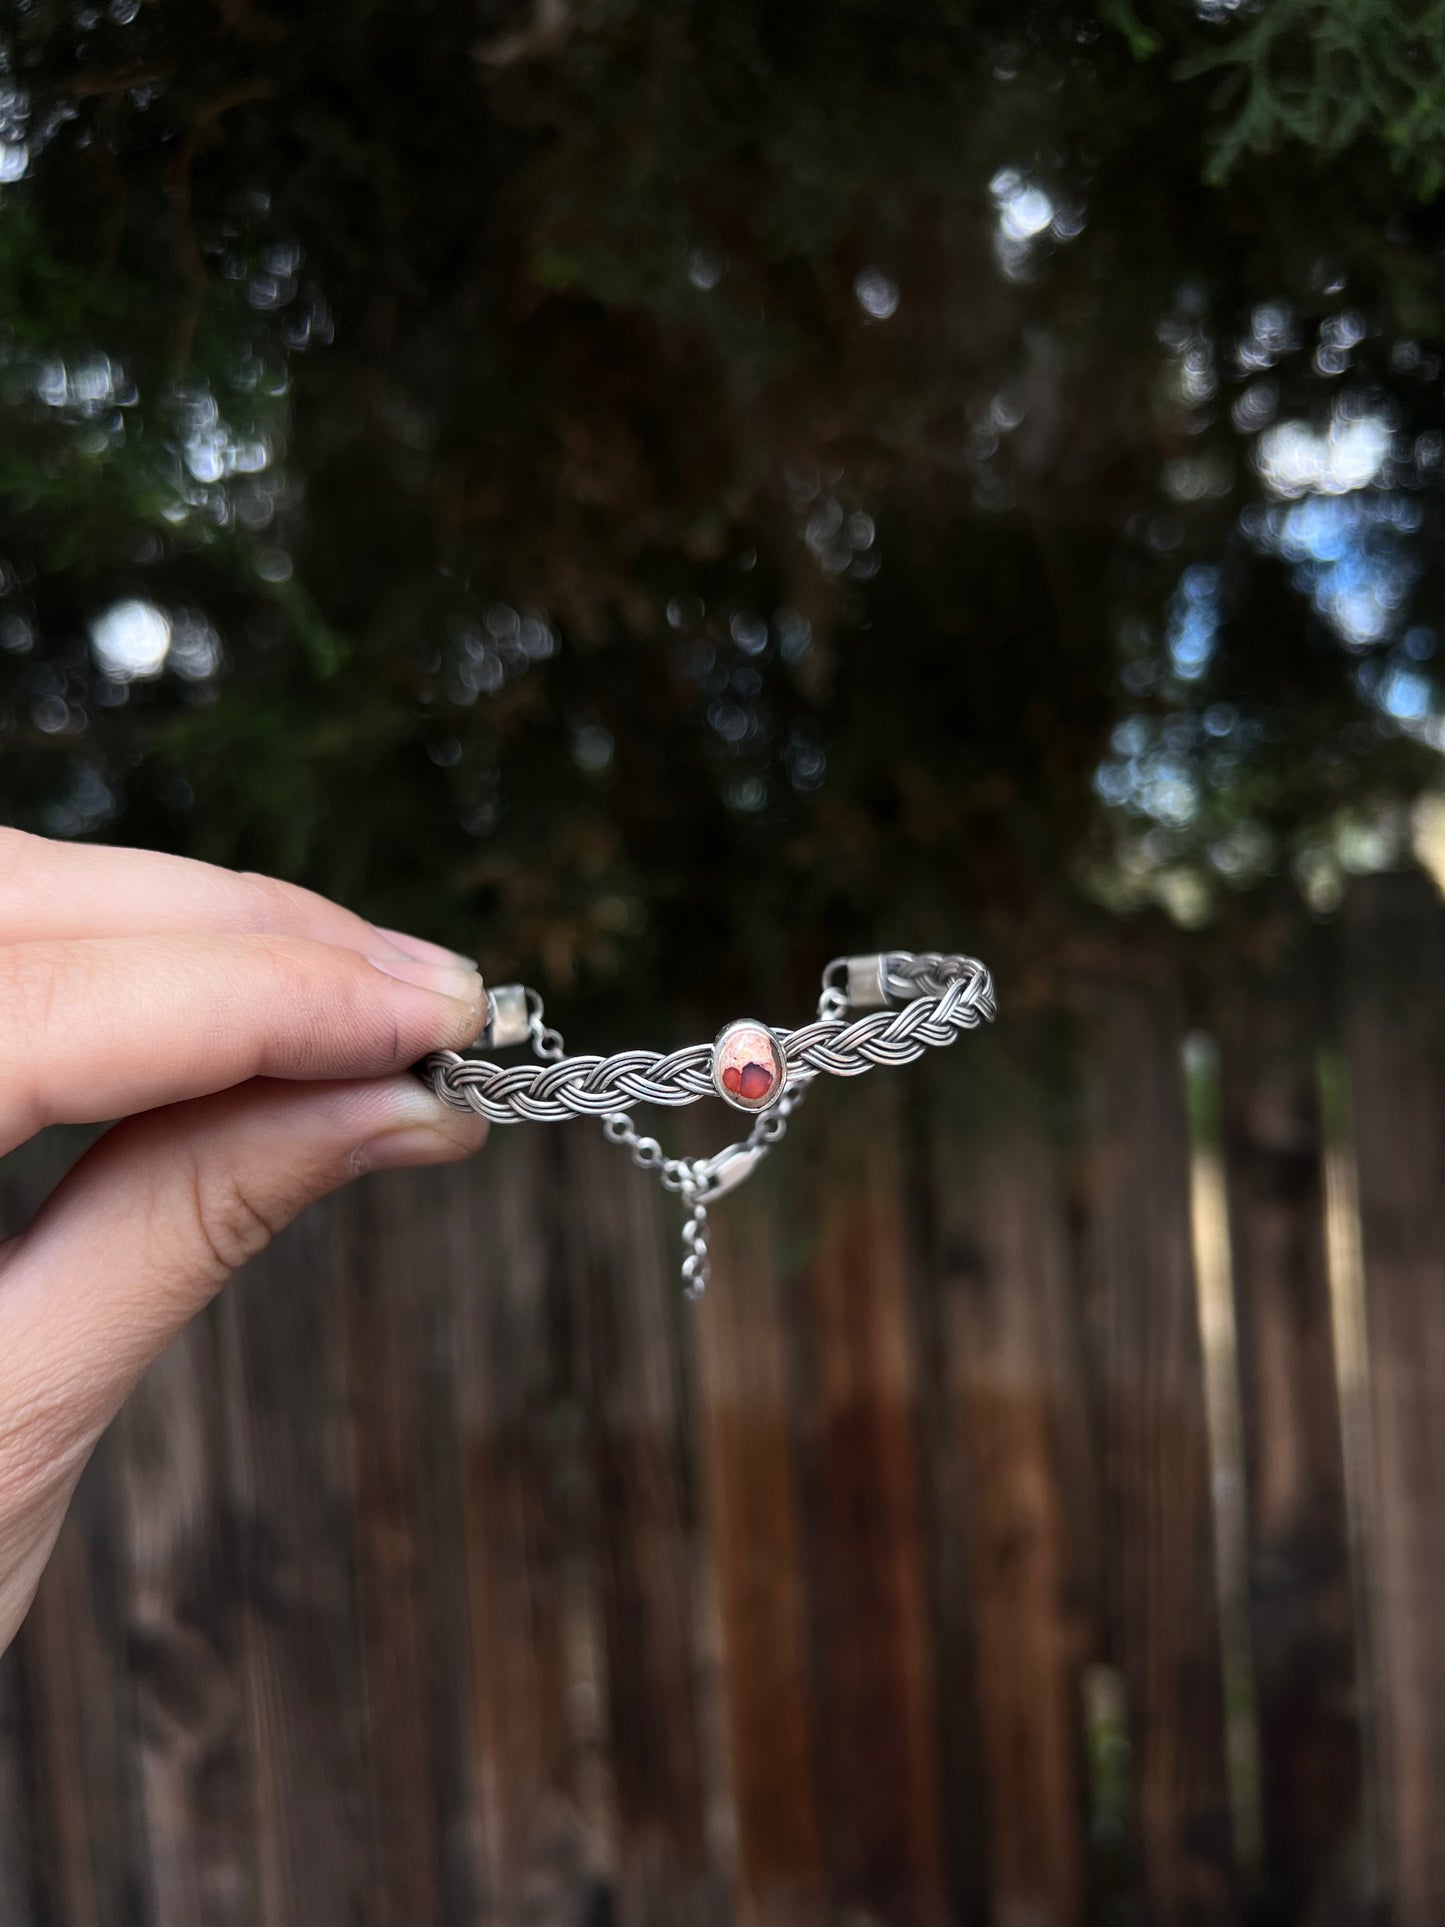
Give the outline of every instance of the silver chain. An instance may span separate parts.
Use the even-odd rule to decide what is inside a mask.
[[[556,1121],[579,1115],[599,1116],[607,1139],[627,1149],[638,1168],[656,1172],[663,1189],[680,1196],[686,1206],[682,1276],[687,1296],[699,1296],[709,1279],[707,1207],[743,1182],[787,1131],[789,1119],[818,1074],[857,1076],[878,1065],[905,1065],[997,1015],[994,990],[987,968],[972,957],[894,952],[834,960],[824,972],[817,1020],[792,1032],[747,1025],[728,1026],[715,1046],[693,1046],[668,1054],[645,1051],[568,1058],[560,1032],[546,1024],[542,998],[529,987],[510,985],[491,990],[489,1023],[476,1048],[490,1051],[527,1041],[541,1066],[503,1067],[486,1057],[436,1051],[416,1068],[443,1101],[458,1109],[471,1109],[495,1122]],[[748,1135],[710,1157],[669,1157],[656,1139],[638,1132],[627,1107],[644,1102],[679,1107],[716,1094],[744,1109],[757,1107],[733,1095],[718,1081],[718,1053],[729,1031],[736,1029],[775,1048],[776,1092],[769,1091]]]
[[[784,1092],[772,1109],[759,1117],[746,1137],[710,1157],[668,1158],[657,1140],[639,1133],[626,1112],[614,1112],[603,1120],[604,1136],[629,1150],[633,1161],[640,1169],[657,1171],[663,1189],[681,1195],[689,1211],[682,1230],[685,1251],[681,1272],[687,1297],[699,1297],[710,1277],[707,1237],[707,1206],[740,1184],[787,1131],[789,1117],[805,1095],[806,1087]]]

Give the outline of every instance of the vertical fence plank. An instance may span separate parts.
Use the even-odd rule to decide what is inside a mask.
[[[455,1181],[447,1193],[447,1244],[458,1300],[458,1366],[471,1753],[482,1916],[497,1927],[532,1927],[536,1921],[583,1922],[604,1858],[589,1842],[584,1799],[585,1762],[573,1736],[567,1658],[568,1550],[576,1507],[576,1413],[555,1334],[561,1279],[555,1275],[556,1192],[550,1183],[549,1145],[543,1134],[497,1131],[486,1153],[486,1183]]]
[[[1203,1373],[1191,1250],[1188,1129],[1182,1063],[1183,1028],[1179,998],[1162,959],[1158,976],[1096,977],[1082,991],[1089,1034],[1086,1069],[1089,1136],[1083,1191],[1085,1264],[1105,1481],[1103,1514],[1108,1638],[1125,1685],[1133,1786],[1149,1920],[1164,1926],[1238,1918],[1223,1728],[1223,1696]]]
[[[1386,1801],[1392,1838],[1397,1910],[1402,1927],[1424,1927],[1445,1917],[1445,1839],[1437,1811],[1445,1778],[1445,1647],[1440,1628],[1445,1585],[1445,1182],[1445,1036],[1440,995],[1445,976],[1445,918],[1423,878],[1381,878],[1356,886],[1347,905],[1344,1027],[1365,1273],[1366,1326],[1376,1473],[1368,1539],[1375,1557],[1369,1585],[1381,1662],[1388,1780]]]
[[[1094,1502],[1065,1209],[1065,1183],[1058,1159],[1037,1123],[1015,1114],[985,1135],[941,1130],[933,1147],[935,1269],[947,1419],[962,1462],[955,1521],[940,1524],[962,1537],[959,1577],[970,1605],[991,1918],[1070,1927],[1086,1918],[1081,1667],[1091,1645],[1092,1575],[1079,1560]]]
[[[0,1657],[0,1919],[17,1927],[35,1927],[36,1916],[33,1907],[33,1861],[26,1766],[29,1752],[22,1699],[23,1686],[17,1649],[13,1648]]]
[[[1257,1704],[1263,1831],[1259,1902],[1267,1918],[1293,1919],[1332,1899],[1337,1906],[1358,1883],[1361,1757],[1341,1425],[1331,1321],[1317,1055],[1323,1031],[1320,1006],[1295,977],[1288,997],[1253,983],[1227,985],[1218,996],[1223,1145],[1230,1220],[1245,1457],[1250,1617]]]
[[[961,1416],[959,1376],[968,1372],[958,1350],[953,1285],[960,1273],[972,1270],[976,1246],[958,1241],[955,1222],[960,1165],[954,1160],[953,1130],[940,1124],[924,1097],[922,1110],[905,1116],[909,1222],[917,1268],[915,1304],[918,1338],[919,1461],[937,1686],[940,1808],[949,1917],[961,1927],[982,1927],[993,1918],[994,1869],[989,1837],[991,1814],[983,1723],[974,1566],[980,1547],[975,1543],[970,1450]]]
[[[447,1185],[466,1174],[415,1171],[372,1177],[337,1201],[346,1231],[345,1333],[356,1524],[357,1578],[368,1725],[369,1814],[375,1869],[374,1917],[381,1927],[463,1918],[473,1911],[465,1807],[464,1649],[461,1628],[460,1493],[456,1420],[454,1291],[445,1232]]]
[[[328,1200],[293,1226],[229,1288],[220,1303],[221,1363],[240,1626],[239,1667],[254,1775],[255,1858],[259,1916],[271,1927],[324,1927],[373,1918],[370,1856],[361,1789],[361,1692],[350,1591],[350,1494],[343,1456],[341,1358],[336,1305],[350,1252],[337,1238],[336,1203]]]
[[[910,1253],[903,1219],[896,1133],[867,1128],[856,1097],[840,1091],[834,1108],[799,1132],[812,1169],[804,1210],[811,1244],[799,1281],[810,1463],[808,1471],[820,1765],[826,1804],[826,1847],[835,1900],[845,1917],[925,1927],[948,1918],[942,1830],[936,1660],[931,1623],[918,1436],[919,1384]]]
[[[696,1699],[698,1672],[691,1503],[680,1447],[683,1435],[678,1349],[678,1286],[664,1240],[656,1185],[627,1168],[616,1148],[580,1130],[564,1141],[567,1194],[575,1201],[567,1221],[566,1249],[593,1497],[589,1535],[597,1571],[605,1654],[609,1740],[618,1824],[617,1913],[623,1927],[673,1927],[708,1918],[716,1897],[705,1842],[703,1773]]]
[[[138,1709],[133,1743],[138,1761],[144,1840],[156,1927],[184,1927],[198,1920],[239,1927],[255,1917],[252,1850],[252,1792],[239,1673],[239,1633],[234,1570],[225,1559],[220,1386],[216,1355],[215,1313],[195,1322],[151,1367],[121,1413],[114,1430],[124,1531],[130,1635],[129,1658]]]
[[[112,1483],[109,1464],[93,1461],[83,1475],[22,1634],[25,1667],[30,1681],[35,1766],[48,1820],[52,1901],[61,1918],[80,1927],[105,1927],[128,1920],[139,1904],[126,1783],[124,1630],[121,1620],[122,1591],[115,1572]]]
[[[37,1916],[33,1906],[33,1857],[29,1809],[29,1793],[25,1763],[29,1755],[22,1702],[22,1683],[18,1652],[13,1648],[0,1659],[0,1919],[16,1927],[36,1927]]]
[[[722,1614],[726,1718],[736,1814],[738,1885],[742,1918],[749,1927],[814,1927],[826,1917],[827,1901],[817,1786],[816,1736],[807,1647],[806,1578],[795,1437],[792,1362],[780,1271],[784,1192],[775,1169],[712,1214],[713,1282],[696,1310],[702,1440],[709,1522]]]

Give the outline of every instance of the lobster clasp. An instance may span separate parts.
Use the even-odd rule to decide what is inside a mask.
[[[695,1197],[698,1202],[710,1203],[725,1196],[745,1181],[767,1153],[769,1146],[765,1143],[747,1144],[735,1143],[709,1159],[698,1160],[695,1166]]]

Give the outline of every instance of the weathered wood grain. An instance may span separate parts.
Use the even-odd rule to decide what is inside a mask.
[[[1095,1508],[1063,1170],[1041,1124],[1025,1111],[1006,1112],[989,1132],[939,1131],[933,1149],[935,1288],[948,1437],[942,1453],[957,1455],[953,1517],[939,1520],[937,1537],[958,1536],[955,1596],[969,1610],[989,1917],[1069,1927],[1087,1918],[1081,1670],[1093,1647],[1094,1570],[1082,1560]]]
[[[1376,1472],[1366,1532],[1371,1556],[1368,1591],[1384,1699],[1385,1803],[1393,1850],[1395,1905],[1401,1927],[1422,1927],[1445,1917],[1445,1837],[1439,1825],[1440,1792],[1445,1783],[1445,1652],[1440,1604],[1445,1595],[1445,1207],[1445,1013],[1440,1002],[1445,973],[1445,921],[1423,878],[1379,878],[1357,886],[1347,906],[1344,1029],[1364,1262],[1370,1410]]]
[[[803,1415],[820,1774],[824,1798],[824,1834],[833,1898],[843,1917],[928,1927],[947,1918],[935,1650],[923,1540],[924,1503],[918,1455],[918,1359],[910,1249],[903,1218],[896,1133],[866,1128],[859,1103],[845,1095],[837,1108],[809,1117],[789,1145],[811,1167],[802,1209],[807,1241],[797,1270],[800,1409]]]
[[[228,1289],[218,1307],[218,1350],[225,1446],[225,1489],[237,1621],[238,1671],[253,1778],[255,1880],[260,1916],[279,1927],[317,1927],[375,1918],[369,1820],[364,1806],[361,1689],[350,1558],[353,1506],[343,1430],[344,1362],[337,1301],[353,1260],[352,1248],[338,1236],[337,1202],[328,1200],[291,1228]]]
[[[589,1815],[588,1723],[572,1717],[568,1635],[570,1557],[578,1526],[580,1416],[566,1351],[557,1342],[558,1320],[566,1315],[548,1142],[522,1133],[498,1131],[488,1149],[485,1186],[466,1171],[445,1190],[446,1253],[457,1301],[457,1365],[472,1834],[482,1916],[502,1927],[582,1920],[608,1871],[612,1846],[607,1818]]]
[[[137,1706],[130,1746],[138,1775],[141,1827],[155,1927],[178,1927],[201,1920],[223,1927],[241,1927],[255,1916],[253,1794],[243,1701],[233,1549],[224,1507],[221,1381],[216,1358],[217,1321],[214,1312],[191,1326],[151,1368],[125,1407],[103,1449],[115,1451],[124,1552],[129,1669]]]
[[[129,1679],[125,1653],[124,1596],[116,1559],[114,1481],[108,1455],[93,1461],[83,1474],[21,1640],[31,1699],[33,1771],[45,1818],[49,1907],[61,1919],[85,1927],[119,1927],[139,1912],[144,1870],[131,1812]]]
[[[19,1653],[15,1649],[0,1658],[0,1919],[19,1927],[36,1927],[32,1881],[35,1859],[31,1837],[30,1802],[25,1765],[29,1752]]]
[[[1273,1918],[1297,1918],[1352,1895],[1362,1910],[1357,1850],[1362,1770],[1343,1458],[1327,1259],[1318,1054],[1325,1026],[1316,983],[1300,962],[1287,988],[1254,982],[1230,984],[1215,1001],[1221,1057],[1222,1138],[1228,1196],[1244,1440],[1248,1583],[1259,1740],[1263,1832],[1257,1903]]]
[[[608,1755],[617,1814],[616,1910],[622,1927],[680,1927],[711,1918],[718,1883],[707,1853],[697,1695],[699,1668],[694,1505],[688,1464],[681,1449],[685,1426],[678,1327],[680,1304],[672,1251],[665,1244],[657,1186],[629,1168],[617,1148],[580,1130],[562,1139],[560,1212],[566,1198],[587,1197],[590,1207],[564,1217],[562,1245],[586,1443],[588,1552],[596,1570],[605,1669]]]
[[[781,1265],[786,1194],[774,1171],[752,1181],[753,1197],[725,1200],[710,1213],[714,1282],[695,1309],[700,1429],[708,1521],[722,1618],[723,1689],[737,1835],[737,1882],[740,1918],[749,1927],[808,1927],[827,1918],[827,1885],[819,1807],[818,1739],[808,1643],[807,1578],[799,1489],[793,1360]]]
[[[1101,1435],[1104,1502],[1101,1521],[1109,1652],[1122,1673],[1126,1699],[1132,1782],[1148,1918],[1162,1927],[1239,1918],[1223,1733],[1223,1695],[1202,1361],[1191,1252],[1188,1131],[1182,1061],[1182,1007],[1165,954],[1141,957],[1137,976],[1100,975],[1081,986],[1088,1135],[1082,1183],[1083,1253],[1093,1386]]]
[[[455,1287],[444,1223],[449,1174],[430,1172],[372,1176],[336,1202],[345,1236],[344,1330],[357,1589],[367,1726],[368,1821],[376,1882],[371,1904],[378,1927],[407,1927],[469,1916],[474,1879],[464,1851],[466,1733],[461,1569],[459,1560],[460,1470],[457,1457]]]

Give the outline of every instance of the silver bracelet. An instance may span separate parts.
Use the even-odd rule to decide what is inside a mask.
[[[877,1066],[903,1066],[997,1015],[994,988],[987,968],[971,956],[890,952],[836,959],[824,970],[816,1021],[787,1032],[745,1018],[728,1023],[711,1045],[693,1045],[669,1054],[634,1049],[609,1056],[567,1056],[561,1035],[545,1023],[541,995],[524,985],[505,985],[489,991],[489,1021],[472,1050],[488,1053],[529,1042],[540,1063],[504,1067],[484,1055],[440,1050],[416,1067],[441,1099],[456,1109],[471,1109],[494,1122],[562,1121],[575,1116],[598,1116],[609,1140],[627,1147],[638,1167],[656,1171],[664,1188],[681,1196],[688,1208],[681,1275],[688,1297],[700,1295],[708,1279],[707,1206],[738,1186],[785,1133],[789,1117],[819,1074],[855,1077]],[[627,1112],[638,1103],[678,1107],[711,1096],[757,1118],[748,1136],[710,1157],[668,1158],[656,1140],[639,1134]]]

